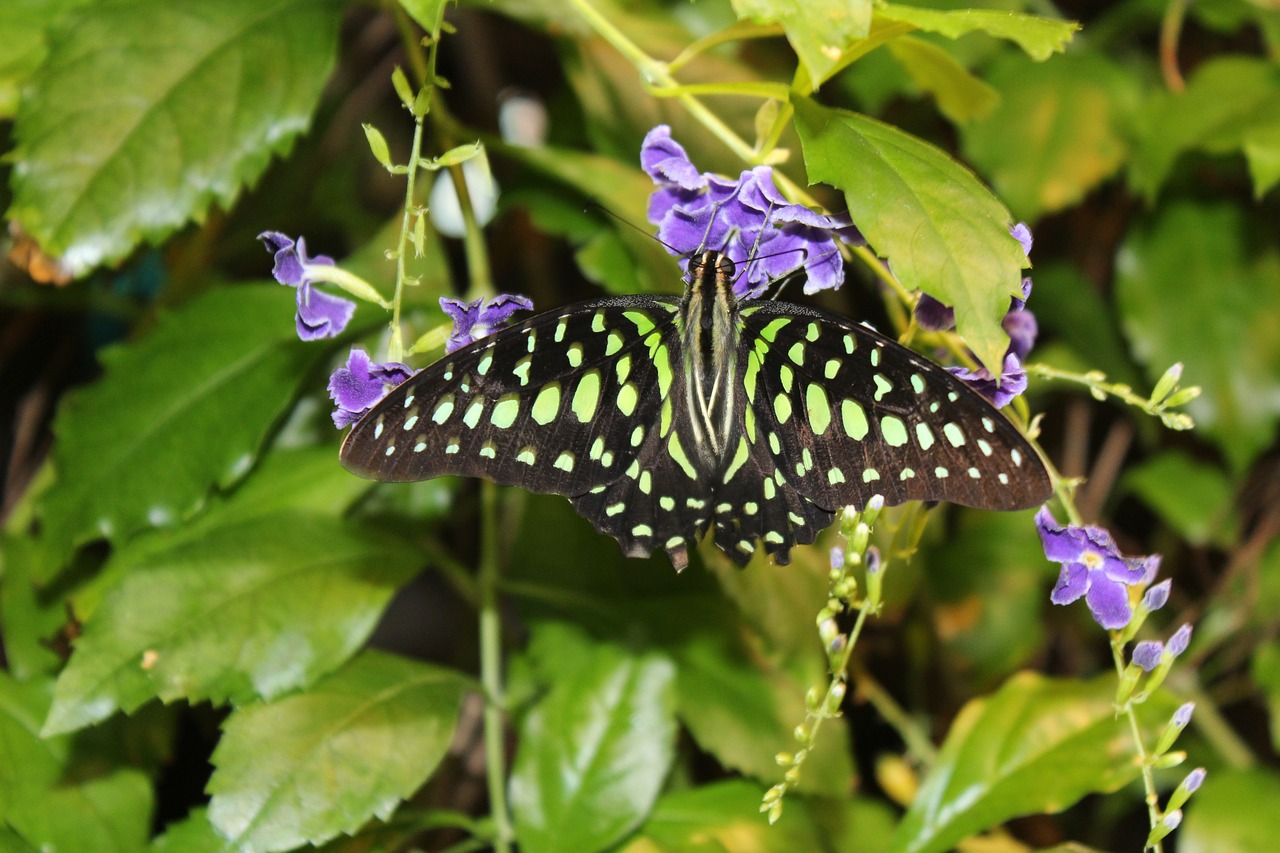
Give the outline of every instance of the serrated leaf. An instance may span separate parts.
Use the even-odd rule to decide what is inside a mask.
[[[731,0],[738,18],[762,24],[776,23],[781,25],[792,48],[805,68],[815,89],[826,80],[840,61],[843,54],[854,42],[868,35],[872,14],[872,0],[848,0],[839,3],[808,0]]]
[[[228,841],[210,824],[206,808],[193,809],[186,818],[168,824],[164,829],[163,834],[154,839],[147,849],[156,853],[226,853],[229,849]]]
[[[996,190],[1021,219],[1034,220],[1044,213],[1059,211],[1081,200],[1085,194],[1120,168],[1129,153],[1123,125],[1138,103],[1137,81],[1132,74],[1097,53],[1075,52],[1043,64],[1014,53],[992,65],[986,78],[999,93],[1000,106],[988,116],[961,129],[965,153],[984,174],[990,177]]]
[[[1179,831],[1178,846],[1179,853],[1248,853],[1271,849],[1275,838],[1275,804],[1280,801],[1280,775],[1273,770],[1263,768],[1235,770],[1225,768],[1211,773],[1203,787],[1194,794],[1186,809],[1187,816]]]
[[[974,76],[950,54],[936,45],[916,37],[900,36],[889,41],[887,47],[895,59],[905,68],[914,84],[934,97],[941,112],[954,123],[961,125],[990,114],[1000,102],[1000,96],[992,86]]]
[[[90,620],[105,594],[114,588],[124,576],[146,561],[148,554],[170,552],[179,547],[202,540],[211,531],[269,516],[303,515],[331,519],[335,525],[358,498],[373,487],[372,483],[352,476],[338,463],[336,448],[331,445],[305,448],[274,448],[266,453],[257,467],[229,494],[215,496],[203,512],[187,523],[175,528],[145,533],[132,540],[89,581],[75,592],[72,600],[76,617],[82,621]]]
[[[1104,677],[1089,682],[1055,681],[1029,672],[1013,676],[998,692],[988,698],[971,701],[956,718],[928,777],[898,828],[891,851],[921,853],[949,850],[969,835],[1020,815],[1061,811],[1091,792],[1112,792],[1135,777],[1139,770],[1127,721],[1117,716],[1114,709],[1115,677]],[[1166,702],[1150,702],[1140,708],[1144,718],[1167,720]]]
[[[145,847],[151,819],[152,790],[150,781],[142,771],[126,768],[83,780],[79,784],[66,786],[59,785],[42,792],[42,796],[27,805],[9,822],[25,839],[42,850],[73,850],[79,853],[133,853]]]
[[[285,287],[221,287],[162,318],[150,335],[104,353],[105,377],[65,399],[55,422],[54,462],[59,478],[39,503],[43,537],[67,550],[100,534],[119,544],[140,529],[176,524],[203,505],[212,486],[228,486],[248,471],[262,443],[324,349],[297,341],[290,316],[294,311],[293,293]]]
[[[1010,12],[977,9],[937,10],[881,2],[876,4],[875,13],[878,18],[909,24],[920,29],[954,39],[973,32],[982,32],[993,37],[1012,41],[1035,60],[1042,61],[1063,50],[1080,26],[1077,22],[1055,20]]]
[[[1275,136],[1280,130],[1280,68],[1270,61],[1237,55],[1208,60],[1198,67],[1182,93],[1163,92],[1153,96],[1142,110],[1138,122],[1138,143],[1131,168],[1130,183],[1150,200],[1154,200],[1178,157],[1186,151],[1199,149],[1214,153],[1226,153],[1247,149],[1251,139],[1259,162],[1255,165],[1255,192],[1259,195],[1274,182],[1271,160]]]
[[[372,817],[385,819],[430,776],[451,742],[465,682],[456,672],[379,652],[366,652],[310,689],[269,704],[242,707],[229,716],[212,759],[215,769],[209,783],[209,821],[237,848],[264,851],[288,850],[306,843],[315,844],[355,830]]]
[[[511,800],[521,849],[533,853],[568,850],[595,851],[610,847],[641,823],[652,807],[675,754],[674,666],[660,654],[634,654],[619,646],[595,642],[583,632],[552,624],[541,626],[544,636],[534,642],[568,658],[557,662],[557,678],[544,698],[524,717],[511,782]],[[564,667],[575,660],[581,665]]]
[[[0,617],[5,663],[9,673],[22,680],[54,673],[61,667],[62,662],[49,643],[66,622],[65,600],[59,597],[40,595],[35,579],[50,576],[54,571],[48,567],[49,556],[42,543],[32,537],[0,535]]]
[[[132,0],[90,5],[51,29],[48,56],[31,80],[30,96],[23,99],[17,119],[13,202],[9,214],[51,254],[57,254],[76,275],[122,258],[143,240],[159,241],[190,219],[203,217],[212,202],[229,207],[243,187],[260,176],[272,155],[282,153],[306,127],[334,61],[340,5],[331,0],[231,0],[201,4],[170,3],[165,0]],[[67,128],[92,129],[92,142]]]
[[[827,108],[807,99],[793,99],[809,180],[828,182],[843,191],[851,218],[877,253],[888,259],[896,276],[907,288],[920,289],[954,307],[958,331],[985,365],[1002,366],[1009,339],[999,324],[1012,296],[1021,296],[1021,270],[1026,259],[1020,245],[1009,233],[1012,217],[1000,201],[966,169],[939,149],[894,127],[858,114]]]
[[[190,539],[179,536],[171,549],[143,546],[122,549],[112,560],[126,562],[119,583],[103,599],[75,645],[75,651],[59,679],[45,733],[70,731],[103,719],[118,709],[129,712],[152,698],[245,702],[257,696],[270,697],[306,684],[344,662],[367,639],[390,596],[421,567],[420,553],[383,531],[345,526],[331,518],[282,513],[227,524]]]
[[[1212,437],[1238,472],[1274,440],[1275,426],[1280,417],[1280,392],[1274,378],[1280,374],[1280,255],[1274,249],[1258,252],[1246,240],[1248,220],[1243,209],[1221,205],[1200,205],[1184,202],[1165,208],[1127,236],[1118,253],[1115,289],[1121,320],[1135,356],[1153,384],[1172,362],[1184,362],[1183,385],[1201,385],[1204,393],[1185,408],[1198,425],[1198,433]]]
[[[142,848],[148,836],[153,799],[150,781],[142,771],[133,768],[104,766],[100,756],[76,754],[69,737],[41,738],[38,724],[50,705],[50,683],[44,680],[28,683],[15,682],[7,673],[0,673],[0,824],[6,824],[29,845],[40,850],[72,850],[87,853],[131,853]]]
[[[0,118],[12,118],[17,110],[22,88],[47,56],[47,31],[67,10],[85,5],[91,0],[6,0],[0,7],[0,43],[6,47],[0,54]]]

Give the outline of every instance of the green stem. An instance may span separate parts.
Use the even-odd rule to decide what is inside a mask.
[[[1149,755],[1145,746],[1133,701],[1126,701],[1122,711],[1128,721],[1133,741],[1140,763],[1150,828],[1154,829],[1160,820],[1157,791]],[[1111,644],[1114,664],[1118,678],[1123,678],[1125,667],[1123,656],[1123,644],[1117,641],[1118,633],[1113,633],[1113,640]],[[1157,841],[1148,849],[1161,853],[1163,849],[1162,842]]]
[[[902,738],[909,752],[927,769],[937,762],[937,749],[927,735],[903,708],[899,705],[877,680],[862,668],[858,668],[856,673],[857,691],[876,709],[880,716],[894,728]]]
[[[481,680],[485,691],[484,732],[486,771],[491,813],[495,828],[494,849],[498,853],[509,853],[514,836],[506,796],[504,693],[502,673],[502,641],[499,602],[500,570],[498,558],[497,487],[488,481],[481,483],[481,505],[482,527],[478,576],[480,653]]]
[[[396,362],[402,361],[404,356],[404,347],[400,319],[403,291],[405,284],[405,258],[412,229],[412,214],[414,207],[416,177],[419,163],[424,125],[424,117],[416,115],[407,171],[405,200],[403,208],[402,223],[396,249],[396,280],[392,306],[391,334],[388,346],[389,361]],[[432,53],[435,48],[433,43]]]

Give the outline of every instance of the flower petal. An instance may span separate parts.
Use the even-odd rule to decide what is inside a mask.
[[[1096,621],[1104,628],[1111,630],[1123,628],[1129,623],[1132,615],[1126,584],[1110,579],[1105,573],[1096,571],[1091,573],[1089,587],[1086,597],[1086,602]]]
[[[1060,526],[1047,507],[1041,507],[1035,518],[1035,524],[1040,536],[1045,554],[1049,560],[1062,563],[1079,560],[1084,552],[1082,539],[1073,533],[1073,528]]]
[[[353,316],[356,306],[353,301],[343,298],[330,295],[318,290],[305,281],[297,290],[297,302],[296,327],[299,338],[305,341],[334,337],[343,331]]]
[[[1074,562],[1067,562],[1062,567],[1059,578],[1051,595],[1051,600],[1054,604],[1065,605],[1077,600],[1089,590],[1090,584],[1089,572],[1082,563]]]

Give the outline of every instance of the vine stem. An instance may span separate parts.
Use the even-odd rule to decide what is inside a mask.
[[[480,654],[481,681],[485,692],[484,734],[486,773],[491,815],[494,823],[494,850],[498,853],[510,853],[514,836],[506,794],[506,783],[504,722],[505,692],[502,670],[502,645],[499,591],[501,576],[498,557],[497,488],[492,482],[481,482],[481,504],[482,526],[478,575]]]
[[[1155,829],[1160,820],[1157,791],[1150,759],[1144,743],[1136,712],[1132,702],[1125,702],[1122,712],[1127,719],[1140,764],[1150,828]],[[1125,665],[1122,654],[1123,644],[1117,640],[1118,634],[1114,634],[1111,645],[1114,665],[1119,678],[1123,678]],[[1157,840],[1148,848],[1156,853],[1163,853],[1162,841]]]

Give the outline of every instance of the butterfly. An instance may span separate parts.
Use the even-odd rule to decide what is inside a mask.
[[[828,312],[778,301],[742,300],[734,294],[735,263],[719,251],[704,251],[690,261],[683,295],[615,297],[588,301],[533,316],[448,354],[394,389],[353,427],[341,449],[341,462],[356,475],[398,483],[449,475],[478,477],[536,492],[562,495],[602,533],[615,537],[627,556],[643,557],[662,547],[678,571],[688,564],[688,548],[712,529],[715,543],[741,566],[761,549],[784,565],[795,545],[812,543],[845,506],[863,507],[876,494],[890,505],[912,500],[947,501],[984,509],[1017,510],[1043,503],[1052,491],[1051,479],[1035,448],[997,409],[947,370],[867,326]]]

